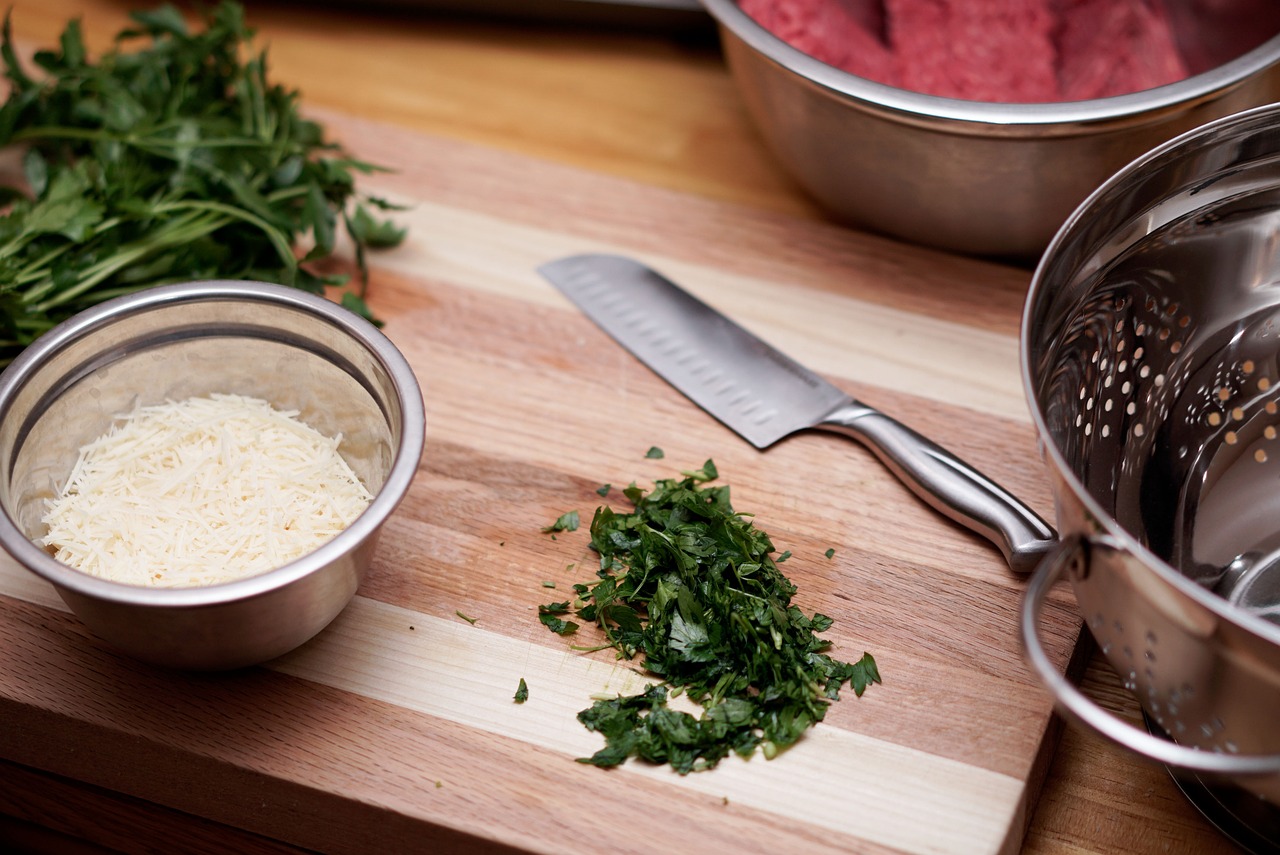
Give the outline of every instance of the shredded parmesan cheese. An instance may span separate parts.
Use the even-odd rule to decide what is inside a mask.
[[[342,437],[328,438],[296,418],[297,412],[275,410],[267,401],[243,396],[220,394],[144,407],[124,416],[107,433],[81,448],[74,468],[58,497],[48,501],[44,522],[49,528],[42,542],[63,563],[87,573],[128,584],[162,587],[190,587],[221,583],[265,572],[316,549],[348,526],[367,506],[373,497],[337,452]]]

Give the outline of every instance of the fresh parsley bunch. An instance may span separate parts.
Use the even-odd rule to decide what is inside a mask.
[[[790,601],[797,589],[778,568],[771,539],[731,506],[728,486],[705,486],[719,475],[709,459],[701,470],[658,482],[647,495],[632,483],[623,493],[635,505],[632,513],[618,513],[606,506],[596,510],[591,526],[591,545],[601,556],[598,582],[576,585],[577,601],[547,604],[540,609],[541,622],[562,635],[573,631],[577,625],[557,616],[573,610],[581,619],[598,624],[621,657],[644,656],[644,669],[663,680],[639,695],[600,699],[577,717],[586,727],[605,736],[606,746],[584,762],[600,766],[615,766],[634,756],[655,763],[668,763],[681,774],[713,767],[731,751],[747,757],[758,748],[769,758],[821,720],[842,686],[850,685],[858,696],[881,677],[870,653],[851,664],[828,656],[829,643],[816,635],[833,625],[829,616],[805,614]],[[667,706],[672,691],[682,691],[704,708],[700,718]]]
[[[180,12],[170,5],[131,14],[136,26],[118,33],[115,48],[90,63],[77,20],[66,25],[58,49],[36,53],[40,77],[27,73],[17,56],[6,16],[0,52],[10,93],[0,110],[0,146],[22,146],[25,186],[0,186],[0,200],[9,206],[0,221],[0,365],[8,362],[34,338],[82,308],[117,295],[168,282],[214,278],[269,280],[319,293],[349,277],[314,273],[307,266],[333,254],[339,220],[353,239],[362,289],[342,295],[345,306],[370,318],[363,296],[366,248],[399,244],[404,232],[370,213],[394,207],[380,199],[357,197],[354,176],[377,168],[352,158],[324,138],[322,126],[299,115],[298,93],[268,81],[266,52],[250,53],[252,38],[239,3],[225,2],[204,14],[204,29],[190,33]],[[294,249],[305,237],[311,247],[300,259]],[[144,40],[139,50],[125,51],[124,42]]]

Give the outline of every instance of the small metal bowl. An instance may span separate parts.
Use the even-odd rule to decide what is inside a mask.
[[[1227,114],[1280,100],[1280,36],[1179,82],[1123,96],[1064,103],[1004,104],[930,96],[877,83],[834,68],[786,44],[744,13],[734,0],[702,0],[718,24],[724,54],[746,108],[779,163],[836,219],[918,243],[971,254],[1025,259],[1038,255],[1075,207],[1097,186],[1132,159],[1181,133]],[[1169,0],[1170,14],[1191,14],[1187,0]]]
[[[421,393],[409,364],[389,340],[370,323],[330,301],[295,289],[261,283],[213,281],[156,287],[85,310],[35,341],[0,376],[0,546],[22,565],[51,583],[72,611],[99,637],[129,656],[160,665],[193,670],[225,670],[263,662],[299,646],[325,627],[352,599],[368,567],[383,524],[407,492],[423,452],[424,411]],[[64,484],[81,446],[106,432],[116,416],[137,406],[229,392],[265,399],[278,408],[298,410],[300,419],[327,436],[343,435],[340,452],[375,498],[347,529],[312,553],[260,575],[205,587],[152,588],[123,584],[83,573],[57,561],[34,541],[43,536],[45,504]]]

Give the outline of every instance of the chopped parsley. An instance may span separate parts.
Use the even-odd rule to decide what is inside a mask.
[[[663,449],[657,446],[651,446],[644,456],[648,459],[663,459],[665,456]]]
[[[552,631],[563,636],[574,633],[579,627],[577,623],[563,619],[557,616],[567,614],[571,609],[568,601],[543,605],[539,606],[539,619],[542,624]]]
[[[681,473],[685,478],[700,482],[704,482],[716,480],[719,474],[717,468],[712,460],[708,459],[700,469],[691,471],[685,471]]]
[[[731,752],[747,757],[758,749],[771,758],[818,722],[846,684],[858,695],[881,678],[870,653],[849,664],[826,655],[829,643],[816,635],[831,627],[832,619],[818,613],[808,617],[790,601],[797,589],[777,568],[771,539],[731,507],[728,486],[705,485],[719,474],[709,459],[700,471],[683,473],[684,478],[659,480],[647,495],[632,483],[624,492],[635,508],[630,514],[599,507],[590,525],[591,546],[601,556],[597,582],[575,585],[576,600],[540,606],[539,619],[553,631],[568,634],[563,625],[578,627],[558,616],[572,611],[581,619],[597,624],[620,658],[642,657],[645,670],[662,681],[633,696],[602,696],[577,716],[587,728],[605,737],[605,747],[581,762],[603,767],[617,766],[631,757],[671,766],[681,774],[711,768]],[[703,708],[700,717],[668,708],[667,699],[682,691]]]
[[[513,697],[515,703],[521,704],[527,701],[529,694],[527,685],[524,678],[520,678],[517,689]]]
[[[576,510],[572,510],[559,516],[554,523],[541,529],[543,533],[551,533],[565,531],[576,531],[580,525],[580,513]]]
[[[455,613],[458,617],[464,620],[473,625],[475,625],[478,619],[467,615],[461,612],[456,610]]]

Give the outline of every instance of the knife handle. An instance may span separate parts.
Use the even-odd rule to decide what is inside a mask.
[[[858,402],[853,402],[834,411],[815,427],[852,437],[865,445],[907,486],[934,509],[956,522],[986,537],[999,547],[1011,569],[1018,573],[1030,573],[1057,542],[1055,530],[1030,508],[978,471],[935,443],[881,412]]]

